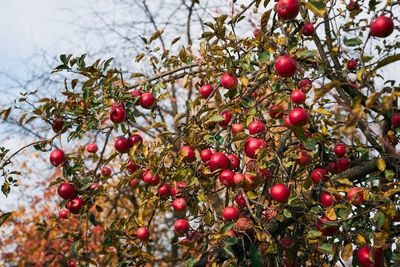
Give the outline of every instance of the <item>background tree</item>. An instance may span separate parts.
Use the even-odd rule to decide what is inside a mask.
[[[158,28],[150,38],[142,38],[147,51],[137,56],[136,61],[147,60],[154,73],[151,77],[142,73],[124,71],[110,64],[113,60],[98,60],[88,64],[85,56],[62,55],[54,73],[66,72],[68,79],[62,92],[64,99],[44,98],[36,91],[19,99],[18,103],[25,103],[31,107],[19,120],[22,125],[40,119],[52,124],[51,136],[33,144],[35,149],[50,154],[50,163],[57,168],[49,188],[58,188],[60,208],[73,214],[51,216],[47,213],[32,215],[39,231],[16,231],[15,252],[2,256],[12,263],[32,262],[32,255],[41,250],[42,265],[58,262],[72,266],[76,264],[118,265],[143,264],[204,266],[209,263],[260,266],[333,265],[352,260],[353,265],[370,266],[394,265],[399,260],[397,210],[399,188],[397,130],[400,124],[397,112],[398,81],[385,78],[382,68],[399,60],[397,34],[398,19],[394,16],[399,10],[397,2],[299,2],[295,0],[280,0],[277,4],[266,1],[253,1],[233,9],[231,16],[221,15],[204,24],[206,28],[196,50],[190,40],[176,52],[166,49],[166,44],[174,45],[176,39],[162,41],[163,33]],[[260,28],[254,31],[254,37],[246,37],[237,33],[251,13],[259,14]],[[10,156],[4,153],[2,167],[7,173]],[[189,6],[201,8],[200,2],[192,1]],[[8,222],[23,223],[12,216]],[[4,109],[1,114],[6,118],[10,109]],[[11,243],[3,239],[3,248]]]

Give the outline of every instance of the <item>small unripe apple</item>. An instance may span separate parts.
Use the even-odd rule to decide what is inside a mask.
[[[137,229],[136,233],[137,237],[141,240],[147,240],[149,238],[150,234],[149,230],[145,227],[141,227]]]
[[[337,144],[334,148],[334,153],[338,156],[344,156],[346,153],[346,146],[343,144]]]
[[[302,79],[299,83],[300,88],[304,88],[308,87],[311,88],[312,86],[312,82],[308,79]]]
[[[292,77],[296,72],[297,70],[297,61],[292,57],[288,55],[285,55],[278,58],[275,63],[275,68],[277,72],[281,77],[288,78]],[[280,1],[284,1],[286,0],[282,0]],[[298,0],[293,0],[296,1]]]
[[[111,168],[107,167],[103,167],[101,170],[101,172],[102,176],[106,177],[110,176],[112,171]]]
[[[226,207],[223,212],[223,213],[224,220],[234,220],[238,218],[239,216],[239,209],[235,207]]]
[[[185,199],[183,198],[178,198],[173,201],[172,206],[174,210],[174,211],[183,213],[184,212],[186,211],[187,207],[187,203]]]
[[[260,34],[261,30],[262,29],[255,29],[253,32],[254,37],[256,37]]]
[[[236,204],[240,207],[245,207],[246,205],[245,199],[242,194],[240,194],[236,196],[235,199]]]
[[[82,198],[78,197],[78,198],[73,199],[68,202],[67,207],[70,212],[74,214],[79,214],[83,205],[85,204],[84,200]]]
[[[327,181],[329,180],[328,171],[326,169],[320,168],[318,168],[314,170],[311,175],[311,179],[313,182],[314,183],[320,183],[321,179],[323,181]]]
[[[357,67],[357,62],[354,60],[352,59],[348,61],[346,65],[347,65],[347,69],[351,71],[351,70],[355,70]]]
[[[64,125],[64,119],[60,118],[56,119],[56,120],[52,122],[52,130],[56,133],[60,132],[62,129]]]
[[[300,10],[300,5],[298,0],[279,0],[277,6],[277,12],[279,17],[284,20],[290,20],[295,18],[298,14]]]
[[[126,118],[126,113],[124,108],[119,106],[114,106],[111,108],[110,115],[110,120],[115,123],[122,123]]]
[[[400,127],[400,113],[399,113],[395,115],[394,115],[391,120],[391,122],[394,128],[396,128]]]
[[[298,90],[294,90],[291,94],[291,101],[296,104],[302,104],[304,103],[306,99],[306,94],[300,89],[296,89]]]
[[[227,111],[225,111],[220,114],[220,115],[225,118],[224,119],[223,121],[219,121],[218,123],[221,127],[226,128],[230,122],[232,118],[232,114]]]
[[[200,154],[202,161],[205,163],[209,161],[211,157],[212,153],[213,152],[209,149],[204,149]]]
[[[134,134],[130,136],[129,141],[130,139],[130,144],[132,147],[136,144],[138,143],[139,148],[141,146],[143,142],[143,138],[138,134]]]
[[[333,203],[333,199],[331,195],[327,193],[323,193],[321,196],[320,203],[321,201],[322,206],[327,207],[331,206]]]
[[[219,178],[220,182],[227,187],[230,187],[235,186],[234,179],[234,175],[235,175],[233,171],[229,170],[224,170],[220,173]]]
[[[338,172],[341,172],[347,170],[350,166],[350,161],[346,158],[341,158],[337,160],[336,164],[336,168]]]
[[[221,83],[223,87],[229,90],[235,89],[236,88],[238,84],[238,80],[236,76],[234,74],[226,73],[221,77]]]
[[[64,199],[72,199],[76,196],[76,192],[77,193],[75,188],[72,184],[68,183],[64,183],[60,184],[57,190],[58,195]]]
[[[306,110],[302,108],[294,108],[289,114],[289,118],[290,122],[295,126],[293,127],[299,127],[303,126],[308,123],[309,117],[309,116]]]
[[[213,170],[218,170],[216,169],[226,170],[228,167],[230,163],[230,162],[227,156],[224,154],[220,152],[215,152],[217,153],[213,153],[210,158],[209,165],[212,171]]]
[[[248,138],[245,143],[245,147],[244,147],[246,155],[251,158],[254,159],[256,158],[256,152],[261,148],[266,148],[266,144],[264,140],[263,139],[253,138]]]
[[[275,184],[270,190],[270,194],[273,199],[279,202],[283,203],[287,201],[290,195],[290,192],[287,186],[282,184]]]
[[[147,172],[143,173],[143,181],[147,184],[154,186],[158,185],[160,181],[160,179],[158,175],[153,175],[152,171],[145,171]]]
[[[204,84],[206,85],[201,86],[199,90],[199,92],[201,96],[203,99],[207,99],[214,91],[214,90],[213,86],[209,84]]]
[[[301,30],[302,34],[305,36],[313,36],[315,32],[315,28],[314,28],[313,24],[310,23],[308,24],[303,25],[302,29]]]
[[[188,232],[190,227],[189,223],[184,219],[179,219],[175,222],[174,226],[175,232],[180,236],[182,236]]]
[[[56,167],[63,163],[66,159],[65,154],[62,150],[56,149],[50,155],[50,161],[52,165]]]
[[[383,38],[388,36],[393,32],[394,28],[394,24],[392,18],[385,16],[380,16],[374,20],[371,24],[370,29],[370,31],[373,36]]]
[[[154,104],[156,100],[155,96],[151,93],[143,93],[141,96],[140,100],[140,104],[143,108],[147,109],[151,109]]]
[[[280,106],[272,105],[269,110],[269,113],[270,117],[274,119],[278,119],[282,118],[284,114],[283,110],[283,106],[279,105]]]
[[[131,143],[130,140],[125,137],[121,136],[117,138],[115,142],[115,149],[120,153],[128,153],[131,147]]]
[[[232,124],[232,131],[235,133],[243,132],[244,130],[244,125],[240,124]]]
[[[330,226],[322,228],[322,225],[326,224],[324,223],[329,223],[331,220],[327,217],[324,215],[322,218],[317,221],[316,228],[323,233],[322,234],[322,235],[327,236],[332,236],[339,230],[339,226]]]
[[[363,246],[365,247],[361,247],[358,251],[357,256],[358,261],[361,266],[362,267],[383,267],[384,265],[383,256],[380,250],[375,248],[374,249],[373,251],[374,255],[374,264],[371,260],[371,247],[367,246]]]
[[[182,189],[186,188],[189,185],[185,184],[187,183],[177,182],[175,186],[176,187],[171,188],[171,193],[174,197],[175,196],[182,191]]]
[[[362,191],[355,199],[354,196],[362,189],[360,188],[354,187],[356,188],[351,188],[347,194],[347,198],[349,201],[353,201],[351,202],[356,205],[360,204],[363,200],[363,195]]]
[[[143,93],[139,90],[133,90],[131,93],[131,98],[135,98],[138,97],[137,101],[135,102],[135,106],[138,106],[139,105],[141,100],[140,99]]]
[[[250,134],[254,134],[261,133],[265,131],[265,127],[263,123],[259,121],[254,121],[250,123],[248,127],[249,131]]]
[[[86,150],[90,153],[96,153],[98,149],[98,146],[94,143],[89,143],[88,145],[87,143]]]
[[[240,173],[236,173],[234,176],[234,182],[237,186],[241,186],[240,187],[244,185],[245,181],[245,175]]]
[[[189,146],[182,146],[180,150],[179,149],[179,154],[184,155],[183,158],[185,160],[188,162],[192,162],[196,160],[196,158],[194,150]]]
[[[171,195],[171,186],[168,184],[163,184],[158,187],[157,191],[161,197],[167,197]]]
[[[59,214],[60,218],[67,219],[68,217],[69,211],[66,209],[62,210],[60,210]]]

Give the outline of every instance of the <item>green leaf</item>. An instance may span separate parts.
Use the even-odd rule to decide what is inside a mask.
[[[311,10],[315,15],[320,17],[324,17],[325,13],[327,12],[327,8],[324,2],[322,1],[311,1],[305,3],[307,9]]]
[[[283,213],[286,218],[291,218],[292,216],[291,212],[289,210],[285,209],[284,208]]]
[[[315,150],[315,147],[318,141],[317,139],[313,138],[307,138],[305,143],[304,146],[307,150]]]
[[[200,256],[197,257],[188,261],[186,264],[187,267],[192,267],[199,261],[200,257]]]
[[[5,223],[5,222],[12,214],[12,212],[6,212],[8,213],[3,213],[0,217],[0,226]]]
[[[344,44],[351,47],[359,45],[363,44],[362,43],[362,41],[358,38],[354,38],[346,39],[346,37],[344,40]]]
[[[229,236],[231,237],[228,237],[225,239],[225,243],[230,245],[234,245],[238,243],[238,240],[236,236]]]
[[[227,224],[226,224],[222,226],[221,231],[221,233],[225,233],[229,231],[234,225],[234,223],[232,222]]]
[[[322,232],[317,230],[310,230],[307,235],[307,238],[312,239],[318,238],[318,237],[322,236]]]
[[[235,256],[234,252],[231,247],[232,246],[227,245],[225,246],[224,247],[224,251],[227,255],[227,256],[231,258],[235,258]]]
[[[320,246],[318,246],[318,251],[323,252],[321,253],[326,253],[333,254],[333,248],[332,244],[326,243],[325,243]]]
[[[256,246],[253,244],[251,244],[250,251],[251,266],[254,267],[261,267],[262,265],[262,259],[260,253],[260,249]]]
[[[80,240],[76,240],[78,241],[75,241],[71,247],[71,251],[74,256],[74,258],[78,258],[78,248],[80,244]]]
[[[264,51],[265,52],[263,52],[258,55],[258,59],[261,63],[265,63],[270,59],[270,55],[269,53]]]
[[[217,122],[224,121],[225,119],[223,116],[219,115],[215,115],[211,116],[206,122],[208,123],[209,122]]]
[[[378,212],[374,217],[374,221],[375,221],[378,228],[382,227],[385,221],[385,216],[382,212]]]

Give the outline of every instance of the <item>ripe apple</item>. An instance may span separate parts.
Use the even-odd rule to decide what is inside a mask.
[[[240,207],[245,207],[246,205],[245,199],[242,194],[240,194],[236,196],[235,199],[236,204]]]
[[[306,110],[302,108],[294,108],[289,114],[289,118],[290,122],[295,126],[293,127],[299,127],[303,126],[308,123],[309,117],[309,116]]]
[[[94,143],[88,143],[86,147],[86,150],[90,153],[96,153],[98,149],[97,145]]]
[[[163,184],[158,187],[157,192],[158,192],[160,196],[165,198],[170,196],[171,194],[171,186],[168,184]]]
[[[327,181],[329,180],[328,171],[326,169],[320,168],[318,168],[314,170],[311,175],[311,179],[314,183],[318,183],[322,180],[323,181]]]
[[[370,29],[371,33],[373,36],[383,38],[388,36],[393,32],[394,28],[394,24],[392,18],[384,16],[380,16],[374,20],[371,24]]]
[[[300,88],[304,88],[308,87],[311,88],[312,86],[312,82],[308,79],[302,79],[299,83]]]
[[[61,197],[64,199],[72,199],[76,196],[76,192],[77,193],[75,188],[72,184],[68,183],[64,183],[60,184],[57,190],[58,193],[60,197]]]
[[[150,185],[155,186],[159,184],[160,180],[160,179],[158,175],[153,175],[152,171],[147,171],[143,173],[143,179],[145,183]]]
[[[218,123],[221,127],[226,128],[231,120],[232,116],[232,114],[228,112],[230,111],[225,111],[220,114],[220,115],[225,118],[223,121],[219,121]]]
[[[206,85],[201,86],[199,90],[199,92],[201,96],[203,99],[207,99],[214,91],[214,90],[213,86],[209,84],[204,84]]]
[[[313,24],[310,23],[308,24],[303,25],[302,29],[301,30],[302,34],[305,36],[313,36],[315,32],[315,28],[314,28]]]
[[[71,267],[76,267],[76,260],[75,259],[71,259],[69,262],[68,266]]]
[[[213,153],[210,158],[209,165],[212,171],[213,170],[218,170],[216,169],[226,170],[228,167],[230,163],[230,162],[227,156],[224,154],[220,152],[215,152],[217,153]]]
[[[79,214],[83,205],[85,204],[84,200],[82,198],[78,197],[78,198],[73,199],[68,202],[67,207],[70,212],[74,214]]]
[[[360,8],[360,5],[355,1],[351,1],[351,3],[350,1],[348,5],[347,3],[346,9],[350,11],[357,10],[361,9]]]
[[[150,234],[149,230],[145,227],[141,227],[137,229],[136,233],[137,237],[141,240],[147,240],[149,238]]]
[[[297,154],[301,157],[296,159],[295,158],[296,163],[303,167],[304,167],[310,164],[312,160],[312,157],[308,154],[304,152],[300,151],[297,152]]]
[[[122,123],[126,118],[126,113],[124,108],[119,106],[114,106],[111,108],[110,115],[110,120],[115,123]]]
[[[140,100],[143,93],[139,90],[133,90],[131,93],[131,98],[135,98],[138,97],[138,98],[134,105],[137,106],[139,105],[141,100]]]
[[[240,124],[232,124],[232,131],[235,133],[243,132],[244,130],[244,125]]]
[[[373,251],[374,255],[374,264],[370,259],[371,247],[367,246],[364,246],[358,250],[357,257],[359,264],[363,267],[383,267],[384,265],[383,256],[380,250],[375,248],[374,249]]]
[[[265,131],[265,127],[263,123],[259,121],[254,121],[250,123],[248,127],[250,135],[251,134],[255,134],[260,133]]]
[[[200,154],[202,161],[205,163],[209,161],[211,157],[212,153],[213,152],[209,149],[204,149]]]
[[[261,148],[266,148],[266,144],[264,140],[262,139],[254,138],[250,137],[252,138],[248,138],[245,143],[245,154],[249,157],[253,159],[257,158],[256,157],[256,152]]]
[[[98,183],[94,183],[88,188],[91,190],[92,190],[100,186]]]
[[[392,117],[391,121],[392,125],[396,128],[400,127],[400,113],[398,113]]]
[[[139,179],[135,178],[129,182],[129,185],[134,188],[136,188],[138,185],[138,180]]]
[[[250,232],[253,228],[254,227],[253,223],[250,219],[243,217],[244,218],[239,218],[236,224],[236,227],[239,232]]]
[[[181,182],[177,182],[175,186],[176,187],[171,188],[171,193],[174,197],[175,196],[182,191],[182,189],[187,187],[189,186],[185,183]]]
[[[238,218],[239,216],[239,209],[235,207],[226,207],[223,212],[223,213],[224,220],[234,220]]]
[[[298,90],[294,90],[291,94],[291,101],[296,104],[302,104],[304,103],[306,99],[306,94],[300,89],[296,89]]]
[[[362,189],[360,188],[354,187],[356,188],[351,188],[347,194],[347,198],[350,202],[351,200],[353,204],[356,205],[360,204],[363,200],[363,192],[359,193],[358,197],[354,198],[354,196]]]
[[[232,154],[230,154],[227,156],[230,162],[229,167],[230,170],[234,170],[238,168],[239,166],[239,159],[237,158],[238,157]]]
[[[264,177],[264,182],[266,183],[271,179],[272,175],[272,174],[269,169],[262,169],[264,170],[260,170],[260,174],[263,179]]]
[[[251,191],[256,189],[258,185],[259,180],[257,176],[256,176],[245,174],[244,177],[245,178],[244,181],[243,189],[246,191]]]
[[[333,203],[333,199],[331,195],[327,193],[323,193],[321,196],[320,203],[321,201],[322,206],[327,207],[331,206]]]
[[[65,154],[62,150],[57,149],[52,152],[51,151],[50,157],[50,161],[52,165],[56,167],[63,163],[66,159]]]
[[[329,163],[327,168],[328,170],[331,174],[335,174],[337,172],[336,167],[336,163],[334,162],[330,162],[332,163]]]
[[[274,119],[278,119],[282,118],[284,114],[283,110],[283,106],[279,105],[280,106],[272,105],[269,110],[269,113],[270,117]]]
[[[241,186],[240,187],[244,185],[245,181],[245,175],[240,173],[236,173],[234,176],[234,182],[237,186]]]
[[[238,80],[236,76],[234,74],[226,73],[221,77],[221,83],[223,87],[229,90],[235,89],[236,88],[238,84]]]
[[[175,232],[180,236],[182,236],[188,232],[189,230],[190,225],[189,224],[185,219],[179,219],[175,222],[174,226]]]
[[[229,170],[224,170],[220,173],[219,178],[220,182],[227,187],[230,187],[235,186],[234,179],[234,175],[235,175],[233,171]]]
[[[56,133],[60,132],[62,129],[64,125],[64,119],[60,118],[56,119],[56,120],[52,122],[52,130]]]
[[[111,168],[107,167],[103,167],[101,170],[101,172],[102,176],[106,177],[110,176],[112,171]]]
[[[138,134],[134,134],[130,136],[129,141],[130,139],[130,145],[133,147],[137,142],[139,147],[140,147],[143,142],[143,138]]]
[[[128,139],[122,136],[121,136],[117,138],[115,142],[115,146],[116,150],[120,153],[128,153],[131,147],[131,141]]]
[[[338,156],[344,156],[346,152],[346,146],[343,144],[337,144],[334,148],[334,153]]]
[[[351,70],[355,70],[357,67],[357,62],[354,60],[352,59],[348,61],[347,64],[347,69],[351,71]]]
[[[271,206],[267,208],[264,212],[265,217],[265,221],[267,221],[271,219],[272,218],[277,215],[277,211],[274,206]]]
[[[279,244],[282,248],[282,250],[287,250],[291,248],[295,243],[295,240],[291,238],[287,237],[283,238],[279,240]]]
[[[134,162],[130,160],[129,160],[128,164],[130,164],[125,168],[129,171],[127,172],[133,173],[140,169],[140,167],[138,165],[134,164]]]
[[[187,203],[185,199],[183,198],[178,198],[173,201],[172,206],[174,210],[175,211],[180,213],[184,213],[186,211],[187,207]]]
[[[336,164],[336,168],[338,172],[340,172],[344,171],[348,169],[350,165],[350,161],[346,158],[341,158],[337,160]]]
[[[270,194],[273,199],[279,202],[283,203],[287,201],[290,195],[290,192],[287,186],[282,184],[275,184],[270,190]]]
[[[155,96],[151,93],[143,93],[141,96],[140,100],[140,104],[143,108],[147,109],[151,109],[154,104],[156,100]]]
[[[294,128],[294,126],[291,121],[290,122],[289,116],[286,116],[284,120],[284,124],[287,128],[292,129],[290,128]]]
[[[253,32],[254,37],[256,37],[260,34],[261,30],[262,29],[255,29]]]
[[[185,155],[183,157],[184,160],[188,162],[192,162],[196,160],[196,158],[194,150],[189,146],[182,146],[180,150],[179,149],[179,154]]]
[[[62,210],[60,210],[59,214],[60,218],[67,219],[68,217],[68,213],[70,212],[66,209]]]
[[[300,6],[298,0],[279,0],[277,6],[277,12],[279,17],[284,20],[289,20],[293,19],[298,15],[300,8]]]
[[[285,55],[278,58],[275,63],[275,68],[277,72],[281,77],[288,78],[292,77],[296,72],[297,70],[297,61],[292,57],[288,55]],[[296,1],[297,3],[297,0],[279,0],[282,1]]]
[[[321,227],[326,223],[328,223],[332,221],[327,217],[324,215],[319,221],[318,219],[316,226],[318,230],[322,232],[322,235],[327,236],[332,236],[339,230],[339,226],[334,226],[336,225],[330,226],[323,228]]]

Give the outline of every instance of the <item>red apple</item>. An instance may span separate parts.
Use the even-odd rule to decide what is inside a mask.
[[[328,171],[332,174],[335,174],[337,172],[336,167],[336,163],[332,162],[330,164],[329,162],[327,169],[328,167]]]
[[[292,57],[288,55],[285,55],[278,58],[275,63],[275,68],[277,72],[281,77],[288,78],[292,77],[296,72],[297,70],[297,61]],[[282,1],[296,1],[297,3],[297,0],[279,0]]]
[[[70,212],[74,214],[79,214],[81,210],[82,207],[85,203],[83,199],[78,197],[78,198],[73,199],[68,202],[67,207]]]
[[[65,154],[62,150],[56,149],[50,155],[50,161],[52,165],[56,167],[63,163],[66,159]]]
[[[240,194],[236,196],[235,199],[236,204],[240,207],[245,207],[246,205],[245,199],[242,194]]]
[[[175,222],[174,226],[175,232],[180,236],[182,236],[188,232],[190,227],[189,223],[184,219],[179,219]]]
[[[68,213],[70,212],[66,209],[62,210],[60,210],[59,214],[60,218],[67,219],[68,217]]]
[[[56,120],[52,122],[52,130],[56,133],[60,132],[62,129],[64,125],[64,119],[60,118],[56,119]]]
[[[360,8],[360,5],[355,1],[351,1],[351,3],[350,1],[348,5],[347,3],[346,9],[350,11],[357,10],[361,9]]]
[[[213,152],[209,149],[204,149],[200,154],[203,162],[205,163],[209,161],[211,157],[212,153]]]
[[[249,157],[253,159],[257,158],[256,157],[256,152],[261,148],[266,148],[266,144],[264,140],[262,139],[252,138],[248,138],[245,143],[245,154]]]
[[[102,177],[103,176],[107,177],[110,176],[112,171],[111,168],[107,167],[103,167],[101,170]]]
[[[384,265],[383,255],[379,249],[374,248],[373,252],[374,254],[374,263],[370,260],[371,256],[370,255],[371,251],[371,247],[367,246],[364,246],[358,250],[357,257],[358,261],[361,266],[362,267],[383,267]]]
[[[295,240],[291,238],[287,237],[283,238],[279,240],[279,244],[282,248],[282,250],[287,250],[291,248],[295,243]]]
[[[315,32],[315,28],[314,28],[313,24],[309,24],[311,23],[303,25],[302,29],[301,30],[302,34],[305,36],[313,36]]]
[[[236,88],[238,84],[238,80],[236,76],[234,74],[226,73],[221,77],[221,83],[223,87],[229,90],[235,89]]]
[[[244,130],[244,126],[241,124],[232,124],[232,130],[234,133],[243,132]]]
[[[246,218],[239,218],[236,224],[237,230],[240,232],[250,232],[253,228],[254,227],[253,223],[250,219]]]
[[[254,37],[256,37],[260,34],[261,30],[262,29],[255,29],[253,32]]]
[[[182,189],[187,187],[189,185],[185,184],[187,183],[177,182],[175,186],[176,187],[171,188],[171,193],[174,197],[175,196],[182,191]]]
[[[120,153],[128,153],[131,147],[131,143],[130,140],[122,136],[120,137],[118,137],[115,142],[115,146],[116,150]]]
[[[185,199],[183,198],[178,198],[173,201],[172,206],[174,210],[174,211],[183,213],[184,212],[186,211],[187,207],[187,203]]]
[[[380,16],[374,20],[371,24],[370,29],[371,33],[373,36],[383,38],[388,36],[393,32],[394,28],[394,24],[392,18],[384,16]]]
[[[283,106],[279,105],[279,106],[272,105],[269,110],[269,114],[271,118],[275,119],[279,119],[283,117],[284,113],[283,110]]]
[[[180,150],[179,149],[179,154],[181,154],[183,155],[183,159],[187,161],[188,162],[192,162],[196,160],[196,158],[194,150],[189,146],[182,146]]]
[[[264,170],[260,170],[260,174],[262,177],[263,179],[264,177],[264,182],[266,183],[271,179],[272,175],[272,174],[269,169],[262,169]]]
[[[283,203],[287,201],[290,195],[290,192],[287,186],[282,184],[275,184],[270,190],[270,194],[273,199],[279,202]]]
[[[299,83],[300,88],[304,88],[307,87],[311,88],[312,86],[312,82],[308,79],[302,79]]]
[[[100,186],[98,183],[94,183],[88,188],[91,190],[92,190]]]
[[[351,71],[351,70],[355,70],[357,67],[357,62],[354,60],[352,59],[348,61],[347,64],[347,69]]]
[[[363,195],[362,191],[356,198],[354,198],[357,193],[362,189],[360,188],[354,187],[356,188],[351,188],[347,194],[347,198],[349,201],[353,201],[351,202],[356,205],[360,204],[363,200]]]
[[[96,153],[98,149],[97,145],[94,143],[89,143],[88,145],[87,143],[86,150],[90,153]]]
[[[225,118],[224,119],[223,121],[219,121],[218,123],[221,127],[226,128],[231,120],[232,116],[233,115],[228,112],[230,111],[225,111],[220,114],[220,115]]]
[[[391,120],[392,125],[396,128],[400,127],[400,113],[399,113],[395,115],[394,115]]]
[[[133,90],[131,93],[131,98],[135,98],[138,97],[137,101],[135,102],[135,106],[138,106],[139,105],[141,100],[140,100],[143,93],[139,90]]]
[[[136,233],[137,237],[141,240],[147,240],[149,238],[150,234],[149,230],[145,227],[141,227],[137,229]]]
[[[291,94],[291,101],[296,104],[302,104],[304,103],[306,99],[306,94],[300,89],[296,89],[298,90],[294,90]]]
[[[220,182],[227,187],[231,187],[235,185],[234,180],[234,175],[235,175],[233,171],[229,170],[224,170],[220,173],[219,178]]]
[[[134,134],[130,136],[129,141],[130,139],[130,145],[133,147],[137,142],[139,147],[140,147],[143,142],[143,138],[138,134]]]
[[[76,191],[75,187],[71,184],[69,183],[63,183],[61,184],[60,184],[57,191],[60,197],[61,197],[64,199],[71,199],[75,197],[77,192]]]
[[[284,120],[284,124],[287,128],[292,129],[290,128],[294,128],[294,126],[291,122],[289,118],[289,116],[286,116]]]
[[[322,206],[327,207],[331,206],[333,203],[333,199],[331,195],[327,193],[323,193],[321,196],[320,203],[321,201]]]
[[[216,169],[226,170],[228,167],[230,163],[230,162],[227,156],[224,154],[220,152],[215,152],[217,153],[213,153],[210,158],[209,165],[212,171],[213,170],[218,170]]]
[[[140,100],[140,104],[143,108],[147,109],[151,109],[154,104],[156,100],[155,96],[151,93],[143,93],[141,96]]]
[[[293,127],[299,127],[303,126],[308,123],[309,117],[309,116],[306,110],[302,108],[294,108],[289,114],[289,118],[290,122],[295,126]]]
[[[322,180],[323,181],[327,181],[329,180],[328,171],[326,169],[320,168],[318,168],[314,170],[311,175],[311,179],[314,183],[318,183]]]
[[[267,221],[277,215],[278,212],[277,211],[274,206],[271,206],[267,208],[264,212],[265,217],[265,221]]]
[[[138,185],[138,180],[139,179],[135,178],[133,179],[129,182],[129,185],[134,188],[136,188]]]
[[[223,213],[224,220],[234,220],[238,218],[239,216],[239,209],[235,207],[226,207],[223,212]]]
[[[265,131],[265,127],[263,123],[259,121],[254,121],[250,123],[248,127],[249,131],[250,134],[254,134],[261,133]]]
[[[297,152],[297,154],[301,157],[296,159],[295,160],[298,165],[299,163],[299,165],[304,167],[310,164],[312,160],[312,157],[308,154],[304,152],[300,151]]]
[[[76,267],[76,260],[75,259],[71,259],[69,262],[68,266],[71,267]]]
[[[140,167],[138,165],[134,164],[134,162],[130,160],[129,160],[128,164],[130,164],[125,168],[129,171],[127,172],[133,173],[140,169]]]
[[[346,152],[346,146],[343,144],[337,144],[334,148],[334,153],[338,156],[344,156]]]
[[[203,99],[207,99],[214,91],[214,90],[213,86],[209,84],[204,84],[206,85],[201,86],[199,90],[199,92],[201,96]]]
[[[167,197],[171,195],[171,186],[168,184],[163,184],[158,187],[157,191],[161,197]]]
[[[126,118],[126,113],[124,108],[122,107],[117,106],[113,106],[111,109],[110,114],[110,120],[115,123],[122,123]]]
[[[284,20],[289,20],[293,19],[298,15],[300,8],[299,1],[297,0],[279,0],[277,6],[277,12],[280,18]]]
[[[339,226],[334,226],[336,225],[325,227],[323,228],[322,226],[326,223],[328,223],[332,221],[327,217],[324,215],[319,221],[318,219],[316,226],[319,231],[321,231],[324,236],[332,236],[339,230]]]
[[[239,160],[235,155],[231,154],[230,154],[227,156],[230,162],[229,168],[230,170],[234,170],[238,168],[239,166]]]
[[[147,184],[154,186],[158,185],[160,181],[160,179],[158,175],[153,175],[152,171],[147,171],[143,173],[143,181]]]
[[[340,172],[344,171],[348,169],[350,165],[350,161],[346,158],[341,158],[337,160],[336,164],[336,168],[338,172]]]
[[[243,186],[245,182],[245,175],[240,173],[236,173],[234,176],[234,183],[238,186]]]
[[[250,175],[246,174],[245,176],[244,174],[244,182],[243,189],[246,191],[251,191],[256,189],[259,181],[257,176]]]

